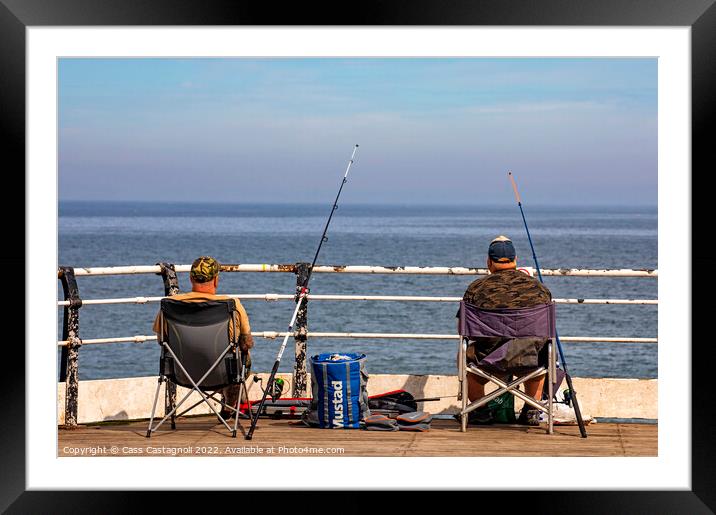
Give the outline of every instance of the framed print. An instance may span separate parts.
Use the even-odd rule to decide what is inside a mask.
[[[156,2],[146,8],[111,2],[87,6],[69,0],[53,4],[4,0],[0,5],[1,115],[8,167],[25,194],[25,251],[6,253],[7,281],[25,279],[25,346],[7,345],[6,436],[2,442],[2,507],[10,512],[128,510],[141,506],[139,498],[119,490],[351,490],[380,489],[513,491],[541,511],[602,512],[607,510],[708,513],[715,508],[708,385],[709,346],[697,340],[708,304],[692,295],[712,284],[707,244],[711,175],[704,170],[714,110],[716,9],[711,2],[612,4],[544,2],[537,6],[490,2],[367,4],[348,17],[333,8],[271,10],[247,5]],[[575,389],[568,370],[554,400],[573,407],[577,390],[586,410],[557,431],[564,440],[541,434],[519,451],[481,450],[454,418],[463,397],[474,399],[474,382],[459,383],[454,371],[454,309],[467,284],[453,282],[461,275],[498,275],[494,263],[510,258],[505,237],[486,241],[502,250],[465,267],[472,254],[446,254],[439,249],[500,226],[489,210],[466,210],[476,178],[485,192],[512,192],[505,172],[514,163],[514,196],[503,201],[523,271],[552,288],[558,311],[560,368],[567,369],[559,338],[569,345],[593,342],[577,322],[583,316],[602,340],[626,346],[613,363],[596,350],[575,360]],[[248,313],[242,338],[265,339],[250,351],[254,380],[247,381],[246,412],[260,398],[279,407],[273,418],[256,413],[257,437],[229,443],[221,425],[205,430],[198,426],[218,413],[166,342],[161,317],[151,326],[162,298],[202,283],[215,260],[198,258],[217,252],[226,293],[237,293]],[[331,431],[325,445],[294,431],[269,451],[261,436],[281,432],[279,398],[311,412],[310,390],[332,392],[332,419],[351,424],[353,404],[343,405],[343,382],[319,385],[317,362],[348,357],[352,337],[368,350],[367,406],[386,392],[409,391],[434,418],[395,435]],[[255,301],[278,300],[283,312],[302,287],[314,301],[285,328]],[[581,296],[548,275],[615,275]],[[182,419],[171,418],[193,388],[204,415],[185,419],[192,436],[181,437]],[[364,341],[371,338],[409,345],[425,358],[401,360]],[[414,317],[440,321],[439,330],[415,331],[393,305],[415,301]],[[275,393],[270,372],[279,341],[292,338],[279,372],[286,389]],[[145,433],[148,407],[168,426],[151,441]],[[649,287],[618,290],[617,274],[653,281]],[[533,479],[505,479],[511,470],[534,468],[549,472]],[[325,212],[337,190],[348,194],[344,210]],[[108,275],[110,286],[84,286],[82,275]],[[450,356],[423,341],[449,335]],[[232,272],[282,272],[239,283]],[[608,305],[595,319],[577,312],[589,303]],[[618,361],[639,361],[643,368],[624,377]],[[137,287],[139,279],[154,281],[148,291],[113,286],[124,280]],[[618,306],[627,307],[628,321],[608,323]],[[520,429],[511,428],[512,450],[526,444]],[[130,308],[109,306],[122,303],[154,306],[139,316]],[[589,360],[604,363],[595,376],[581,374]],[[381,296],[382,308],[360,314],[364,304]],[[136,316],[144,330],[111,321]],[[469,172],[477,162],[500,180]],[[237,208],[235,190],[254,202]],[[633,395],[625,408],[614,408],[620,395]],[[341,310],[329,311],[324,301],[340,300]],[[428,275],[424,292],[409,288]],[[217,388],[226,408],[230,391]],[[348,474],[325,474],[335,464]],[[160,362],[152,339],[164,345]],[[252,470],[235,482],[235,469]],[[109,347],[128,350],[99,356]],[[647,333],[626,336],[623,327]]]

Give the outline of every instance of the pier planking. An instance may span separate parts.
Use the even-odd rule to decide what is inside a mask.
[[[460,432],[458,423],[448,420],[434,420],[430,431],[422,433],[404,432],[374,432],[362,430],[325,430],[306,427],[296,420],[284,419],[278,420],[260,419],[253,441],[247,441],[242,437],[250,424],[241,420],[238,436],[234,439],[214,415],[177,419],[177,430],[171,430],[167,425],[149,439],[145,437],[147,421],[82,426],[71,430],[60,428],[58,432],[58,456],[73,456],[86,449],[85,457],[91,448],[109,449],[113,446],[119,448],[118,456],[151,456],[171,455],[148,452],[147,448],[192,448],[192,453],[177,456],[196,456],[257,455],[236,449],[249,447],[265,449],[274,447],[274,453],[260,453],[267,456],[371,456],[376,457],[395,456],[472,456],[551,457],[574,456],[592,457],[625,456],[656,457],[658,452],[658,424],[597,423],[587,426],[588,438],[580,438],[577,426],[555,426],[554,435],[547,435],[543,428],[519,426],[470,426],[465,434]],[[277,452],[280,447],[289,449],[300,448],[318,449],[339,448],[344,452],[306,453]],[[124,447],[132,450],[123,453]]]

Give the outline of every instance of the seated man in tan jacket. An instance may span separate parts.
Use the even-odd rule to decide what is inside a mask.
[[[219,280],[219,272],[220,266],[217,260],[208,256],[201,256],[193,262],[190,270],[191,292],[174,295],[171,299],[188,302],[199,302],[215,300],[229,300],[228,296],[216,294]],[[248,375],[251,365],[249,350],[254,346],[248,316],[244,308],[238,299],[234,299],[235,304],[234,321],[239,333],[238,342],[240,350],[246,354],[246,370]],[[238,402],[239,390],[238,384],[223,388],[222,393],[226,404],[236,407]],[[155,318],[153,329],[155,333],[160,334],[160,315]],[[235,415],[230,410],[222,409],[221,416],[227,419]],[[234,339],[233,327],[230,327],[230,339]]]

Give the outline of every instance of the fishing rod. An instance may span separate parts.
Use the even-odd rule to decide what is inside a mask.
[[[260,414],[266,400],[267,395],[271,391],[275,376],[279,367],[281,358],[286,346],[290,334],[292,334],[294,324],[303,301],[308,292],[308,285],[323,243],[327,240],[327,231],[333,215],[337,207],[338,200],[342,191],[343,187],[347,181],[347,177],[359,145],[356,143],[349,161],[329,216],[325,226],[314,257],[305,280],[297,296],[295,308],[285,336],[270,374],[255,416],[252,420],[250,428],[245,437],[246,440],[251,440]]]
[[[569,390],[570,396],[582,438],[588,438],[577,399],[577,394],[573,387],[571,376],[568,372],[567,367],[559,337],[555,328],[555,339],[564,371]],[[513,175],[510,170],[508,173],[522,217],[531,249],[533,258],[540,282],[544,283],[531,237],[522,206],[521,201]]]

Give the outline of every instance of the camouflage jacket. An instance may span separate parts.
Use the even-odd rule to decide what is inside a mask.
[[[524,273],[514,269],[499,271],[473,281],[468,287],[463,297],[464,301],[484,309],[516,308],[531,307],[550,302],[552,298],[551,293],[543,284],[536,279]]]
[[[464,301],[484,309],[525,308],[547,303],[552,301],[551,291],[536,279],[515,269],[508,269],[499,271],[473,281],[468,287],[463,297]],[[467,361],[472,362],[480,362],[506,343],[510,343],[509,359],[504,359],[500,366],[494,369],[494,373],[520,373],[538,365],[539,355],[547,339],[523,338],[480,337],[470,341],[467,351]]]

